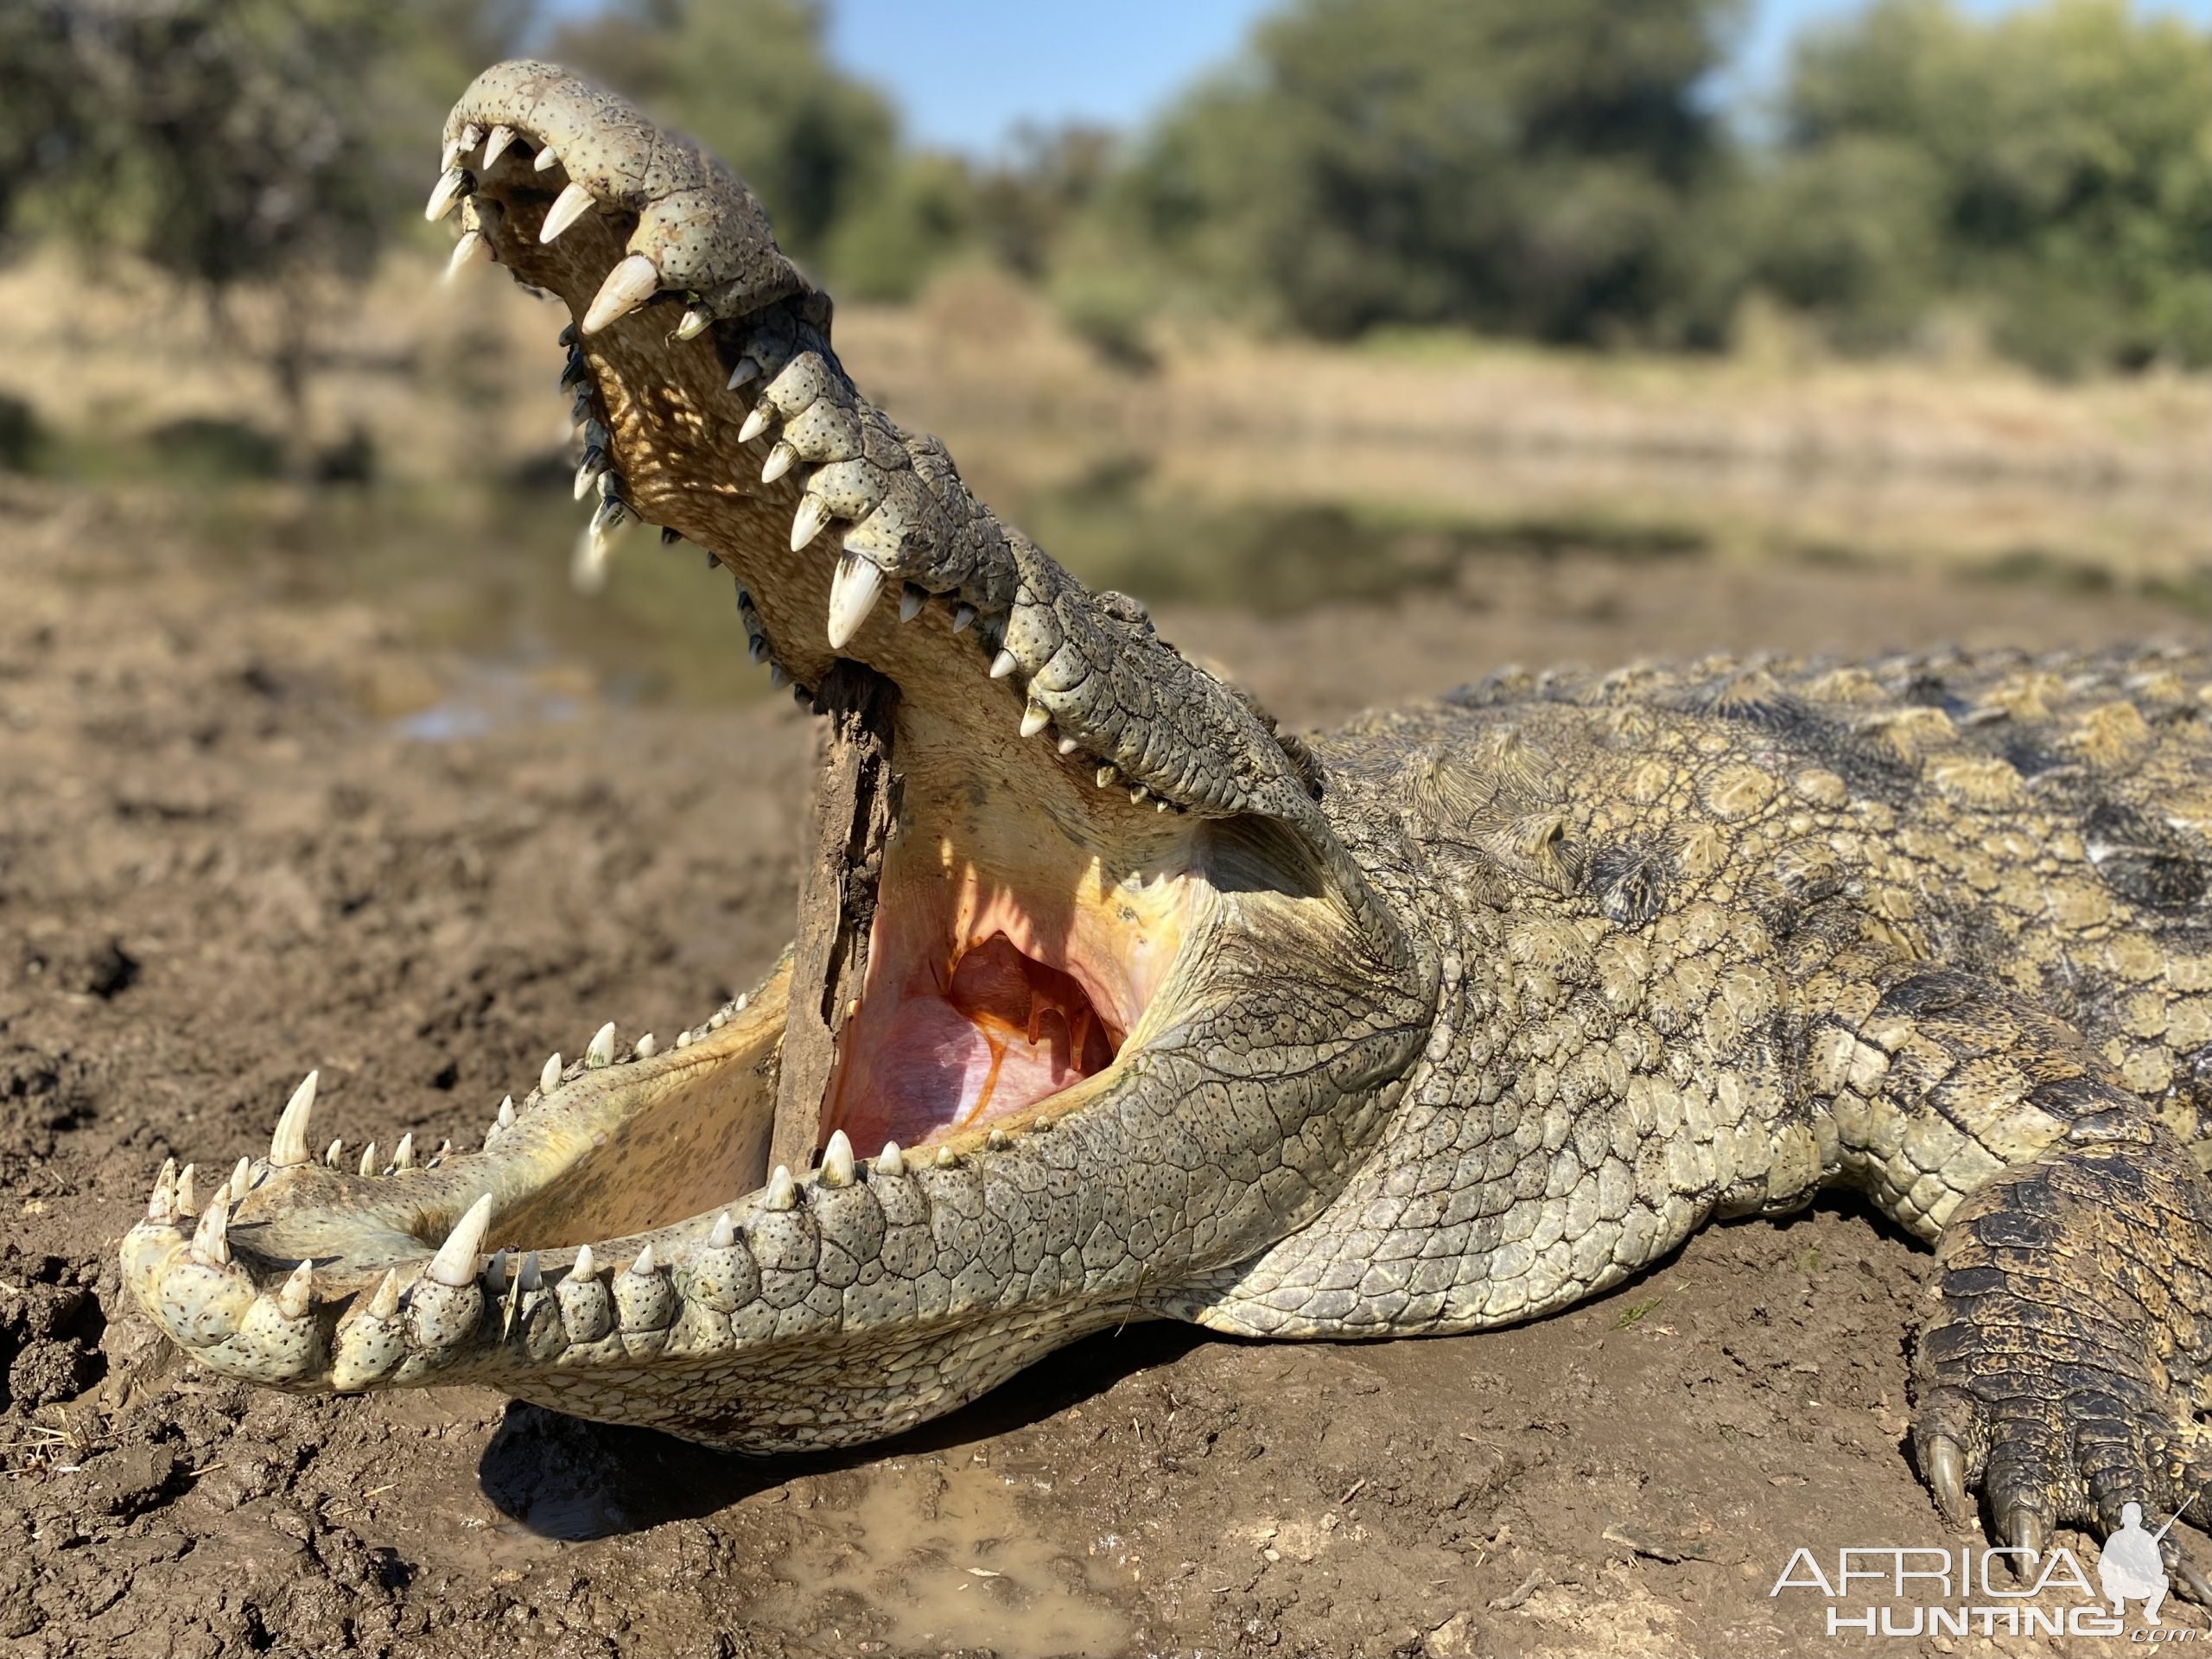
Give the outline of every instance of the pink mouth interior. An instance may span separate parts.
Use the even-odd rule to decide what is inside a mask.
[[[826,1128],[842,1127],[863,1156],[888,1140],[910,1147],[1014,1113],[1109,1066],[1121,1043],[1077,979],[1025,953],[1001,930],[947,961],[947,952],[899,949],[900,930],[880,914],[875,944],[897,961],[876,956],[861,1012],[848,1024]]]

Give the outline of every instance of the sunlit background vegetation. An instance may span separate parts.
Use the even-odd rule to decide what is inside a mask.
[[[450,238],[420,217],[444,109],[482,64],[526,50],[588,72],[707,142],[749,178],[790,251],[840,297],[840,345],[897,412],[944,431],[977,481],[1084,573],[1199,601],[1278,609],[1464,583],[1470,564],[1515,553],[1952,562],[1976,575],[2163,594],[2193,615],[2212,553],[2212,33],[2116,0],[2031,0],[1992,15],[1946,0],[1875,0],[1812,25],[1756,100],[1723,74],[1746,21],[1733,0],[1282,0],[1229,60],[1138,129],[1027,128],[987,160],[908,143],[895,101],[828,56],[823,8],[806,0],[626,0],[549,11],[527,0],[12,0],[0,22],[0,467],[52,490],[188,491],[181,523],[232,547],[315,551],[327,581],[410,594],[468,648],[512,648],[518,617],[644,689],[724,690],[724,638],[701,639],[697,672],[639,666],[667,644],[653,576],[622,576],[590,620],[556,586],[571,522],[548,365],[553,324],[479,271],[442,321],[416,294]]]

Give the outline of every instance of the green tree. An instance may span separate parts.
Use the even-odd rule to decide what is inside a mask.
[[[1299,0],[1258,26],[1240,62],[1187,99],[1146,143],[1119,202],[1136,234],[1235,303],[1252,303],[1300,330],[1341,337],[1383,321],[1444,322],[1561,340],[1699,340],[1716,335],[1725,308],[1707,272],[1712,239],[1698,232],[1700,194],[1726,164],[1724,135],[1699,93],[1739,11],[1733,0]]]
[[[2173,17],[2139,16],[2125,0],[2055,0],[1983,20],[1944,0],[1878,0],[1866,10],[1809,35],[1799,47],[1787,93],[1781,154],[1764,188],[1759,275],[1782,296],[1827,318],[1842,340],[1861,345],[1893,345],[1939,302],[1980,312],[2002,349],[2051,371],[2164,359],[2212,363],[2212,37]]]

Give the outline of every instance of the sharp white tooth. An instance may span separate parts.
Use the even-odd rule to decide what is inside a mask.
[[[495,1298],[504,1294],[509,1284],[509,1249],[502,1248],[493,1254],[484,1267],[484,1276],[489,1294]]]
[[[173,1224],[176,1217],[175,1188],[178,1167],[174,1158],[166,1159],[155,1185],[147,1206],[146,1217],[149,1222],[162,1224]]]
[[[219,1188],[211,1198],[206,1211],[200,1219],[191,1246],[192,1255],[205,1266],[216,1267],[227,1264],[231,1259],[226,1236],[229,1215],[229,1201],[226,1189]]]
[[[536,1293],[543,1287],[543,1277],[537,1251],[532,1250],[524,1255],[517,1280],[518,1287],[525,1294]]]
[[[429,199],[425,211],[426,219],[435,223],[453,210],[465,189],[467,175],[459,166],[452,166],[442,175]]]
[[[1165,814],[1173,810],[1173,803],[1164,798],[1155,798],[1154,804],[1155,813]]]
[[[901,1149],[895,1141],[887,1141],[877,1155],[874,1166],[877,1174],[887,1177],[897,1177],[904,1174],[905,1164]]]
[[[472,124],[464,127],[462,133],[446,146],[442,161],[442,168],[451,168],[456,164],[461,156],[474,151],[483,140],[483,135],[480,128]]]
[[[1064,757],[1074,754],[1080,746],[1073,738],[1063,737],[1058,740],[1056,746],[1058,753]]]
[[[1139,785],[1131,787],[1128,791],[1128,798],[1132,804],[1141,804],[1149,798],[1149,792],[1145,786]]]
[[[364,1177],[372,1176],[377,1173],[376,1144],[372,1140],[364,1148],[359,1165],[359,1173]]]
[[[489,1192],[480,1197],[454,1227],[425,1269],[425,1277],[452,1287],[464,1287],[474,1281],[480,1268],[479,1257],[490,1222],[493,1200]]]
[[[655,1269],[652,1245],[649,1241],[641,1249],[627,1270],[641,1276],[650,1275]]]
[[[834,1187],[842,1187],[852,1183],[855,1173],[855,1160],[853,1147],[845,1132],[840,1129],[832,1133],[826,1147],[820,1172],[822,1184]]]
[[[381,1319],[391,1319],[397,1313],[399,1285],[397,1268],[388,1270],[367,1304],[368,1315]]]
[[[556,1052],[550,1056],[541,1071],[538,1090],[542,1096],[549,1095],[557,1090],[560,1085],[563,1066],[561,1055]]]
[[[582,322],[582,332],[587,334],[596,333],[638,308],[658,291],[660,285],[659,272],[652,260],[642,254],[630,254],[613,269],[601,286]]]
[[[732,1012],[741,1013],[747,1009],[749,1002],[749,994],[741,994],[732,1005]]]
[[[826,634],[832,650],[842,650],[855,634],[880,594],[884,573],[871,561],[849,552],[841,557],[833,576],[826,617]]]
[[[1033,702],[1027,706],[1019,728],[1020,734],[1026,738],[1033,736],[1045,730],[1050,723],[1051,715],[1043,706]]]
[[[474,229],[465,230],[455,244],[444,272],[444,281],[452,283],[467,264],[481,255],[489,255],[490,245],[481,232]]]
[[[706,330],[715,319],[702,308],[693,307],[686,309],[674,331],[676,338],[681,341],[688,341]]]
[[[308,1138],[319,1078],[319,1071],[311,1071],[293,1092],[281,1115],[272,1136],[268,1161],[272,1167],[283,1168],[305,1164],[311,1160]]]
[[[708,1243],[709,1249],[727,1249],[734,1244],[735,1237],[734,1224],[729,1213],[726,1210],[719,1216],[710,1230]]]
[[[804,495],[795,512],[790,539],[791,550],[795,552],[802,550],[817,537],[830,517],[828,510],[819,497],[810,493]]]
[[[765,402],[753,408],[741,424],[739,432],[739,442],[751,442],[766,430],[773,417],[768,405]]]
[[[412,1134],[410,1130],[404,1134],[395,1150],[393,1160],[394,1170],[409,1170],[413,1168],[415,1162]]]
[[[588,1047],[585,1062],[588,1067],[598,1068],[612,1064],[616,1039],[615,1022],[607,1021],[595,1033]]]
[[[772,483],[786,474],[798,459],[796,451],[787,443],[779,440],[772,448],[761,471],[760,479],[763,483]]]
[[[764,1192],[763,1207],[772,1211],[789,1211],[795,1206],[797,1198],[795,1183],[788,1166],[777,1165]]]
[[[1117,780],[1119,776],[1117,769],[1110,764],[1103,764],[1097,769],[1094,778],[1097,787],[1103,788],[1112,786]]]
[[[334,1138],[326,1150],[323,1161],[327,1166],[334,1168],[338,1166],[343,1148],[342,1138]]]
[[[676,1048],[680,1049],[688,1047],[695,1039],[693,1032],[688,1028],[680,1033],[676,1043]]]
[[[975,620],[977,613],[975,607],[963,601],[956,604],[952,625],[952,632],[958,633],[966,631]]]
[[[542,245],[550,244],[581,218],[594,204],[594,197],[582,184],[572,181],[565,186],[547,212],[542,225],[539,239]],[[583,332],[593,332],[588,327]]]
[[[902,587],[899,613],[899,621],[903,624],[912,621],[923,609],[928,596],[926,591],[917,585],[910,582]]]
[[[734,391],[757,378],[760,372],[760,366],[755,359],[748,354],[740,358],[733,368],[726,384],[727,389]]]
[[[543,145],[538,150],[533,161],[533,169],[541,172],[550,170],[560,163],[559,153],[551,145]]]
[[[1017,660],[1010,651],[1001,648],[995,656],[988,670],[988,677],[994,680],[1003,678],[1012,674],[1018,666]]]
[[[710,1016],[706,1023],[709,1029],[718,1031],[727,1024],[731,1015],[731,1009],[727,1007],[718,1009]]]
[[[597,1266],[592,1247],[588,1243],[578,1248],[569,1276],[580,1282],[588,1281],[595,1277]]]
[[[941,1168],[950,1168],[958,1166],[960,1160],[959,1154],[948,1146],[939,1146],[935,1155],[936,1166]]]
[[[482,165],[487,170],[494,164],[505,149],[514,142],[516,135],[510,127],[500,124],[493,127],[484,142]]]
[[[640,1036],[633,1046],[633,1057],[640,1061],[652,1058],[658,1052],[657,1041],[652,1033],[648,1033]]]
[[[234,1199],[240,1199],[251,1190],[252,1184],[251,1160],[242,1157],[235,1166],[228,1184],[228,1188]]]
[[[181,1214],[196,1215],[200,1210],[195,1186],[196,1165],[188,1162],[179,1173],[176,1187],[177,1205]]]
[[[516,1110],[511,1096],[504,1097],[496,1116],[497,1125],[503,1129],[512,1128],[516,1121]]]
[[[313,1273],[311,1262],[303,1260],[295,1268],[277,1294],[276,1305],[280,1313],[287,1319],[296,1320],[305,1317],[311,1305],[313,1294]]]

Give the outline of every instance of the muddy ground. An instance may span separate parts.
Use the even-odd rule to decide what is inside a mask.
[[[792,895],[805,725],[780,699],[727,711],[613,706],[548,676],[499,676],[427,648],[405,613],[315,598],[291,555],[232,546],[217,559],[170,537],[159,512],[63,488],[0,483],[0,1654],[1763,1654],[1831,1649],[1816,1595],[1768,1592],[1795,1548],[1951,1543],[1904,1462],[1906,1350],[1929,1259],[1845,1200],[1789,1223],[1715,1228],[1641,1281],[1558,1319],[1476,1338],[1357,1346],[1261,1346],[1140,1325],[1086,1341],[923,1433],[839,1459],[744,1461],[455,1389],[350,1400],[293,1399],[214,1380],[160,1348],[118,1295],[114,1252],[164,1155],[219,1166],[262,1144],[290,1086],[320,1066],[322,1135],[474,1142],[497,1100],[603,1021],[671,1033],[751,982],[784,939]],[[1441,595],[1276,620],[1171,613],[1172,635],[1231,664],[1289,720],[1309,722],[1457,681],[1509,659],[1606,661],[1717,645],[1872,648],[1955,637],[2084,643],[2180,626],[2139,601],[1810,568],[1756,573],[1696,562],[1631,568],[1573,556],[1496,560]],[[1993,1650],[1977,1638],[1878,1643],[1891,1652]]]

